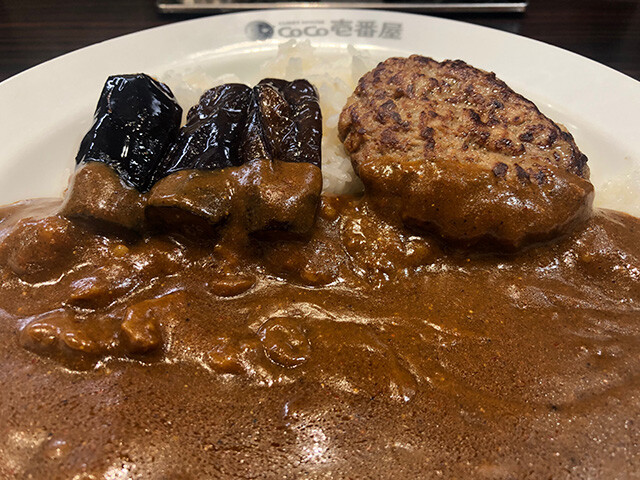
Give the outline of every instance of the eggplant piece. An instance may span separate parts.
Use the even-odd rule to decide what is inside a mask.
[[[283,90],[286,100],[292,105],[294,121],[298,128],[297,132],[296,151],[296,161],[310,163],[320,168],[321,160],[322,119],[318,96],[314,86],[306,80],[299,79],[289,83]]]
[[[105,83],[95,112],[93,125],[82,141],[76,159],[77,164],[87,163],[93,161],[104,162],[116,170],[121,178],[128,184],[143,192],[148,191],[154,171],[178,133],[182,115],[182,111],[169,87],[144,74],[110,76]]]
[[[286,81],[279,79],[263,79],[253,90],[253,96],[246,128],[243,137],[241,151],[243,163],[260,158],[278,160],[286,162],[305,162],[321,167],[321,153],[322,119],[316,90],[307,80]]]
[[[251,88],[242,84],[224,84],[206,91],[200,99],[199,103],[190,109],[187,118],[187,122],[180,131],[178,138],[158,167],[154,177],[154,182],[174,172],[187,169],[212,170],[239,165],[241,161],[238,152],[240,140],[240,133],[246,122],[251,94]]]
[[[260,123],[271,159],[290,162],[296,162],[297,140],[297,126],[294,121],[292,107],[285,98],[281,90],[272,84],[262,82],[253,88],[259,113]]]
[[[240,220],[249,233],[285,232],[296,235],[306,234],[314,223],[322,186],[322,176],[320,172],[322,123],[317,91],[306,79],[290,82],[279,79],[265,79],[252,88],[239,84],[226,84],[208,90],[189,112],[186,125],[182,128],[177,140],[157,169],[145,212],[149,224],[155,227],[212,236],[215,227],[230,219]]]
[[[272,149],[269,144],[264,127],[263,127],[261,111],[258,98],[254,89],[251,96],[247,121],[242,132],[239,152],[242,164],[257,160],[270,159]]]
[[[202,170],[212,170],[241,165],[251,161],[260,159],[290,162],[306,162],[320,167],[320,149],[322,126],[318,97],[314,87],[305,80],[286,81],[279,79],[264,79],[252,89],[244,84],[225,84],[212,88],[204,93],[197,104],[189,110],[186,123],[181,129],[177,139],[157,168],[153,176],[152,184],[176,171],[191,169]]]
[[[316,90],[307,80],[289,82],[279,79],[263,79],[253,90],[253,100],[241,150],[245,161],[251,161],[247,174],[241,179],[245,192],[245,228],[251,233],[269,236],[273,234],[305,235],[313,226],[322,188],[321,163],[321,151],[322,119]],[[263,160],[276,160],[276,162],[267,162]]]

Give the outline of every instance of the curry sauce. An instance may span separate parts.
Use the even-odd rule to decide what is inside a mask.
[[[254,237],[230,221],[216,238],[194,238],[178,233],[133,234],[59,216],[59,201],[29,201],[2,208],[0,259],[0,360],[0,475],[4,478],[533,478],[633,478],[640,467],[638,423],[640,412],[640,331],[637,302],[640,297],[640,219],[602,209],[572,235],[510,255],[457,250],[428,235],[418,235],[372,209],[366,197],[323,196],[316,223],[307,237],[286,239]]]
[[[570,135],[493,75],[459,62],[414,57],[388,60],[362,79],[340,118],[340,132],[366,190],[363,195],[322,196],[321,115],[316,88],[305,80],[264,79],[256,85],[224,84],[206,91],[180,128],[181,109],[167,86],[144,74],[109,76],[76,159],[78,166],[63,200],[28,200],[0,208],[0,477],[25,479],[382,478],[532,478],[637,478],[640,467],[640,306],[640,220],[622,213],[592,209],[593,191],[585,158]]]

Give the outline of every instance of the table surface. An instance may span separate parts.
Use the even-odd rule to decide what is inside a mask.
[[[143,29],[191,18],[184,15],[163,15],[157,12],[153,0],[0,0],[0,81],[49,59],[91,44]],[[448,14],[443,16],[508,31],[555,45],[593,59],[640,80],[640,0],[611,0],[607,1],[585,0],[531,0],[527,13]]]

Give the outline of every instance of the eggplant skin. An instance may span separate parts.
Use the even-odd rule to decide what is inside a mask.
[[[214,170],[237,166],[257,160],[276,160],[293,163],[308,163],[320,167],[321,155],[322,119],[316,89],[307,80],[295,80],[291,82],[280,79],[265,79],[253,88],[235,83],[219,85],[205,92],[197,104],[189,110],[186,123],[181,129],[176,141],[170,148],[153,175],[152,184],[173,173],[182,170]]]
[[[322,118],[316,89],[309,81],[300,79],[289,82],[281,79],[267,78],[260,81],[253,90],[254,101],[247,124],[245,145],[251,143],[250,139],[256,132],[260,132],[257,136],[264,144],[264,148],[271,158],[286,162],[301,163],[309,163],[321,167]],[[243,152],[247,161],[253,160],[252,149]]]
[[[291,105],[294,123],[297,127],[296,132],[294,162],[306,162],[321,167],[322,118],[317,91],[311,83],[303,79],[297,79],[281,87],[285,99]],[[273,79],[265,79],[260,82],[268,82]]]
[[[206,91],[200,99],[199,103],[189,110],[186,123],[182,128],[175,143],[171,147],[166,156],[159,165],[154,175],[154,182],[176,171],[188,169],[211,170],[240,165],[241,161],[238,150],[239,146],[240,133],[246,122],[251,94],[251,88],[242,84],[224,84]]]
[[[106,81],[94,115],[94,123],[82,141],[75,163],[102,162],[113,168],[125,183],[144,194],[159,180],[175,172],[183,170],[214,170],[241,165],[256,160],[276,160],[292,163],[309,163],[320,168],[321,156],[322,119],[316,89],[306,80],[287,81],[279,79],[265,79],[253,88],[242,84],[223,84],[206,91],[197,104],[189,110],[185,125],[180,128],[182,112],[169,87],[144,74],[110,76]]]
[[[145,74],[111,75],[105,83],[95,112],[93,125],[82,140],[76,159],[77,165],[94,161],[106,163],[115,170],[123,181],[141,192],[146,192],[152,184],[154,173],[159,163],[165,156],[169,147],[175,140],[178,134],[182,115],[182,111],[169,87]]]

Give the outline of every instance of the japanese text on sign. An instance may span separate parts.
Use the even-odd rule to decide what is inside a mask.
[[[367,20],[354,21],[348,20],[332,20],[327,24],[324,22],[315,23],[310,25],[296,24],[279,25],[277,29],[277,34],[282,37],[288,38],[309,37],[320,37],[329,35],[330,32],[337,36],[342,37],[376,38],[393,39],[401,39],[402,35],[402,24],[391,22],[379,22]]]

